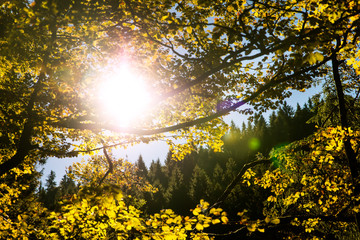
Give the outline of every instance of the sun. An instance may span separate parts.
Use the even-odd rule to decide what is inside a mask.
[[[102,77],[97,89],[99,102],[102,109],[103,116],[102,117],[115,123],[122,127],[125,127],[131,125],[139,119],[143,117],[146,113],[152,100],[150,94],[150,93],[143,76],[127,65],[122,65],[108,72]]]

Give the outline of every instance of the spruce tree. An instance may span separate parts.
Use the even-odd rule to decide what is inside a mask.
[[[171,209],[175,211],[176,213],[181,214],[188,214],[189,210],[192,206],[191,207],[190,201],[184,201],[184,196],[188,195],[187,194],[187,184],[184,183],[184,179],[183,174],[180,169],[179,166],[175,166],[172,171],[169,178],[169,184],[167,189],[165,193],[166,207]]]
[[[62,198],[71,196],[72,195],[76,193],[78,189],[77,188],[76,184],[73,179],[68,176],[65,174],[61,180],[59,186],[60,194]]]
[[[148,175],[148,170],[143,159],[142,155],[139,155],[139,157],[135,164],[137,168],[137,175],[142,178],[147,179]]]
[[[201,199],[207,200],[208,202],[210,187],[210,180],[205,171],[205,170],[196,165],[193,171],[192,178],[190,182],[189,193],[188,191],[189,196],[193,203],[194,204],[198,203]]]
[[[60,192],[55,180],[56,176],[55,172],[51,170],[51,171],[46,180],[45,185],[45,192],[40,194],[40,201],[43,202],[44,206],[50,210],[55,210],[58,206],[59,205],[58,202],[60,196]]]

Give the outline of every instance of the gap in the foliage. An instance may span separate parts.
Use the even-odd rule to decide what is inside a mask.
[[[149,167],[152,160],[157,161],[155,160],[159,159],[161,163],[164,163],[168,150],[167,144],[163,141],[159,141],[153,142],[147,144],[143,143],[133,146],[129,147],[123,151],[123,149],[114,151],[115,156],[119,158],[123,158],[128,160],[131,162],[135,162],[138,158],[141,154],[147,167]],[[49,158],[44,166],[40,166],[39,169],[44,168],[43,173],[41,180],[44,183],[51,170],[55,171],[56,175],[56,182],[59,183],[62,177],[66,172],[66,168],[76,162],[87,158],[85,155],[84,157],[59,159],[55,158]],[[286,101],[290,106],[295,108],[298,103],[301,106],[305,104],[311,96],[315,95],[321,91],[321,86],[316,86],[304,92],[293,92],[292,96]],[[226,122],[230,124],[232,120],[238,127],[240,127],[242,123],[247,121],[248,116],[243,115],[236,112],[233,112],[224,118]],[[264,118],[268,121],[269,117],[272,112],[271,109],[263,114]],[[248,108],[250,106],[244,106],[244,108]]]

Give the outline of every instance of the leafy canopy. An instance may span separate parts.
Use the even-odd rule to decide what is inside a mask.
[[[228,129],[221,117],[237,109],[244,114],[249,111],[239,108],[248,102],[259,113],[277,106],[295,90],[302,91],[316,84],[317,80],[327,74],[327,64],[331,59],[333,68],[345,63],[357,77],[360,73],[359,28],[360,5],[358,1],[279,0],[229,1],[185,0],[181,1],[159,0],[150,1],[130,0],[121,1],[111,0],[14,0],[0,2],[0,161],[1,215],[1,229],[8,229],[9,234],[15,238],[27,233],[25,229],[36,230],[36,226],[48,224],[45,219],[27,217],[30,222],[22,221],[23,217],[16,212],[17,207],[13,203],[30,185],[30,180],[23,182],[18,180],[34,173],[34,165],[50,156],[63,157],[91,153],[104,147],[121,146],[162,139],[167,139],[175,158],[181,159],[198,145],[207,145],[217,151],[221,150],[222,143],[221,138]],[[134,71],[146,77],[154,101],[151,112],[135,119],[129,127],[118,126],[116,119],[104,116],[105,107],[97,104],[95,95],[108,70],[117,67],[124,60]],[[77,212],[79,219],[88,218],[91,225],[94,218],[121,216],[124,225],[112,225],[114,231],[124,231],[120,228],[130,222],[129,230],[143,231],[144,225],[136,218],[139,213],[135,208],[125,208],[118,193],[109,192],[99,202],[112,206],[107,213],[105,208],[98,212],[105,216],[87,215],[94,206],[85,201],[77,201],[64,212],[66,226],[80,228],[78,233],[85,238],[104,233],[86,231],[70,213]],[[196,209],[192,212],[200,220],[176,229],[182,234],[185,228],[196,229],[200,235],[210,220]],[[28,199],[32,204],[29,212],[40,215],[45,209]],[[288,199],[279,199],[285,207],[296,200],[296,194]],[[326,203],[319,211],[329,207],[333,200],[326,196],[322,201]],[[277,225],[280,221],[276,218],[264,222]],[[344,142],[350,151],[353,143],[349,140]],[[169,232],[170,227],[162,226],[162,232]],[[183,143],[177,144],[177,138],[186,138]],[[79,169],[79,173],[90,171],[85,167]],[[249,225],[250,230],[256,229],[256,225]],[[59,224],[55,216],[52,224]],[[152,221],[157,223],[157,214]],[[68,233],[60,232],[66,238]]]
[[[227,129],[220,117],[248,102],[259,112],[275,107],[294,90],[302,91],[311,86],[326,72],[324,66],[334,54],[359,72],[358,56],[359,8],[357,1],[344,2],[332,1],[325,4],[317,1],[222,1],[215,3],[211,1],[113,1],[6,1],[1,4],[1,71],[1,117],[4,123],[1,132],[1,138],[6,151],[1,170],[1,175],[17,166],[31,153],[41,156],[76,156],[79,152],[86,152],[100,146],[100,139],[105,139],[108,145],[115,144],[120,145],[176,136],[186,137],[187,142],[180,147],[168,139],[173,148],[174,156],[180,159],[196,145],[206,144],[219,151],[222,144],[220,138]],[[117,125],[115,119],[104,118],[102,110],[106,106],[96,106],[94,98],[97,85],[111,64],[115,69],[123,60],[137,71],[147,76],[155,103],[151,113],[134,121],[133,126],[125,128]],[[103,131],[112,131],[113,135]]]

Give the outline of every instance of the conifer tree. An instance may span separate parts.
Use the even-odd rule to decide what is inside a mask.
[[[184,181],[183,173],[181,172],[180,167],[176,165],[173,169],[169,178],[169,183],[165,193],[166,204],[166,208],[169,208],[175,211],[176,213],[181,214],[188,214],[191,207],[191,203],[192,202],[187,199],[188,186]]]
[[[45,183],[45,187],[44,191],[41,189],[40,201],[44,203],[44,206],[50,210],[55,210],[59,205],[58,200],[59,202],[60,193],[59,189],[55,180],[56,176],[55,172],[52,169],[51,171],[47,178]]]
[[[59,185],[60,196],[63,198],[64,197],[68,197],[72,195],[78,191],[78,189],[74,180],[67,175],[65,174],[62,178]]]
[[[205,171],[205,170],[196,165],[193,171],[192,176],[189,187],[189,193],[188,191],[189,196],[193,203],[199,202],[201,199],[208,200],[209,196],[210,186],[210,180]]]
[[[135,165],[137,168],[137,175],[140,177],[147,179],[148,174],[148,170],[143,159],[142,155],[139,155],[139,157],[135,164]]]

